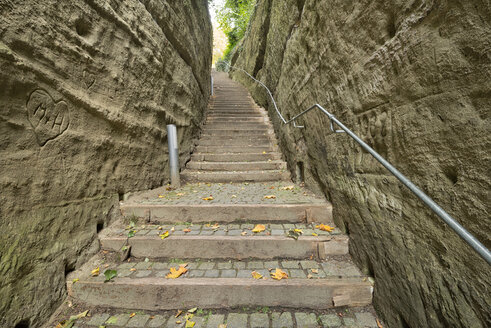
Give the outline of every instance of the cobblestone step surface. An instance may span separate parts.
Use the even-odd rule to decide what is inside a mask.
[[[243,221],[254,222],[258,221],[265,222],[274,221],[300,223],[314,221],[333,225],[331,204],[302,187],[288,182],[280,181],[263,183],[199,183],[187,184],[177,189],[173,189],[168,186],[148,191],[131,194],[127,200],[120,205],[124,217],[133,217],[160,223],[171,222],[234,222]]]
[[[137,308],[147,310],[166,310],[197,306],[207,308],[230,308],[246,306],[277,306],[299,308],[326,309],[336,306],[365,306],[371,303],[373,286],[370,279],[361,275],[353,265],[345,260],[331,260],[320,263],[311,260],[295,261],[290,260],[272,261],[196,261],[183,263],[182,259],[157,262],[148,260],[127,262],[122,264],[111,262],[106,256],[101,254],[90,261],[79,270],[70,275],[67,287],[70,295],[76,299],[95,306],[110,306],[116,308]],[[185,266],[188,271],[176,279],[168,279],[172,267],[178,270],[179,266]],[[277,280],[271,278],[270,273],[279,269],[288,274],[288,278]],[[108,282],[103,272],[107,270],[116,270],[116,276]],[[254,279],[253,273],[262,275],[261,279]],[[98,268],[99,275],[94,276],[94,268]]]
[[[277,160],[275,161],[267,161],[245,162],[206,162],[192,161],[187,164],[187,167],[192,170],[217,171],[224,171],[228,170],[235,171],[245,171],[252,170],[250,171],[265,170],[286,170],[287,166],[285,162]]]
[[[221,226],[217,224],[210,224],[146,226],[135,227],[131,226],[122,229],[119,224],[105,230],[100,236],[102,249],[114,251],[119,251],[125,245],[131,246],[131,256],[157,258],[163,257],[196,258],[216,259],[223,258],[232,258],[236,259],[253,258],[271,259],[280,257],[300,259],[311,257],[318,259],[323,259],[331,255],[344,255],[348,253],[348,238],[337,229],[332,232],[326,232],[315,228],[316,224],[270,224],[264,223],[265,230],[258,233],[253,232],[255,224],[229,224]],[[297,231],[301,236],[287,237],[293,231]]]
[[[259,161],[278,160],[282,158],[281,154],[277,152],[270,152],[265,154],[263,153],[252,153],[242,154],[238,153],[224,154],[202,153],[196,153],[192,154],[191,159],[197,161],[220,162],[250,162]]]
[[[224,324],[228,328],[349,328],[377,328],[377,317],[372,309],[361,307],[347,309],[319,311],[314,312],[307,310],[285,311],[285,310],[266,307],[258,307],[253,309],[244,308],[233,311],[217,311],[213,309],[197,309],[190,315],[184,310],[178,317],[176,311],[163,311],[159,312],[143,311],[132,312],[131,310],[121,311],[97,309],[89,312],[90,316],[78,320],[73,328],[100,328],[100,326],[109,327],[145,328],[184,328],[186,324],[186,314],[188,321],[195,323],[193,328],[217,328]],[[67,311],[66,317],[77,313],[73,311]]]

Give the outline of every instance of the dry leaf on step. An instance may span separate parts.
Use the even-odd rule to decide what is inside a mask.
[[[287,279],[288,279],[288,274],[280,269],[278,267],[275,271],[270,273],[272,278],[276,280]]]
[[[383,327],[378,318],[376,320],[378,328],[383,328]]]
[[[246,236],[247,234],[246,230],[245,232],[244,230],[241,234],[242,236]]]
[[[210,196],[209,197],[205,197],[201,199],[203,200],[208,201],[214,200],[214,197]]]
[[[163,234],[159,235],[162,240],[167,238],[169,235],[169,231],[164,232]]]
[[[218,328],[227,328],[227,325],[225,324],[222,324],[218,325]]]
[[[166,278],[173,279],[179,278],[180,276],[188,271],[185,267],[188,265],[186,264],[181,264],[177,270],[174,267],[170,268],[170,273],[166,275]]]
[[[281,188],[281,190],[293,190],[294,189],[294,185],[289,185],[291,186],[286,186]]]
[[[251,274],[254,279],[261,279],[264,277],[261,274],[255,271],[252,271]]]
[[[318,269],[311,269],[311,272],[317,274],[318,274],[319,270],[318,272]]]
[[[315,228],[320,229],[320,230],[330,232],[334,230],[334,227],[332,227],[328,225],[322,224],[318,224],[320,225],[316,225]]]
[[[187,228],[182,230],[184,231],[183,232],[187,233],[191,232],[191,229]]]
[[[252,231],[252,232],[257,233],[259,233],[265,230],[266,228],[265,226],[261,224],[257,224]]]
[[[129,317],[131,318],[135,316],[137,314],[135,313],[131,313]]]
[[[175,318],[179,317],[183,312],[182,310],[178,310],[175,316]]]
[[[268,195],[264,196],[264,199],[276,199],[276,196],[274,195]]]
[[[184,193],[177,193],[176,195],[180,197],[180,196],[184,196],[186,194]]]
[[[95,277],[96,276],[98,276],[100,272],[100,268],[98,266],[97,268],[91,271],[91,275]]]

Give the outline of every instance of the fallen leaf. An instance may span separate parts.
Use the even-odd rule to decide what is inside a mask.
[[[318,269],[311,269],[311,272],[317,274],[319,273]]]
[[[135,316],[137,314],[135,313],[131,313],[129,317],[131,318]]]
[[[182,324],[182,321],[178,320],[177,319],[176,324]]]
[[[75,283],[79,281],[79,278],[74,278],[76,279],[73,279],[72,283]]]
[[[164,227],[160,226],[156,229],[159,230],[163,230],[163,228]]]
[[[103,282],[107,282],[109,281],[117,276],[117,272],[118,271],[109,269],[104,271],[105,281]]]
[[[300,229],[291,229],[287,232],[286,236],[292,238],[296,240],[298,240],[299,237],[302,233]],[[300,230],[300,232],[299,232],[295,230]]]
[[[154,319],[156,317],[154,316],[150,316],[149,320],[150,319]]]
[[[166,278],[173,279],[179,278],[180,276],[188,271],[185,267],[188,264],[181,264],[177,270],[174,267],[170,268],[170,273],[166,275]]]
[[[272,186],[268,189],[276,189],[274,188],[276,187]]]
[[[227,328],[227,325],[225,324],[222,324],[218,325],[218,328]]]
[[[160,195],[157,197],[161,198],[165,198],[165,195]]]
[[[383,328],[383,327],[378,318],[377,317],[376,321],[378,328]]]
[[[237,195],[232,195],[231,198],[237,198]]]
[[[161,239],[162,240],[167,239],[165,238],[169,237],[169,231],[168,231],[164,232],[165,233],[159,235]]]
[[[266,151],[263,151],[262,154],[266,154]]]
[[[193,328],[195,326],[195,322],[194,322],[187,320],[186,321],[185,328]]]
[[[316,233],[312,233],[312,236],[318,236],[318,234]]]
[[[135,230],[130,230],[128,233],[128,238],[134,237],[135,235]]]
[[[289,185],[291,186],[286,186],[281,188],[281,190],[293,190],[294,189],[294,185]]]
[[[299,234],[303,234],[303,231],[300,229],[293,229],[294,231],[295,232]]]
[[[329,225],[320,224],[314,227],[317,228],[323,231],[325,231],[330,232],[334,230],[334,227],[330,227]]]
[[[176,196],[180,197],[185,195],[185,193],[177,193]]]
[[[178,310],[175,316],[175,318],[179,317],[183,312],[182,310]]]
[[[264,196],[264,199],[276,199],[276,196],[274,195],[268,195]]]
[[[246,236],[247,235],[247,231],[243,231],[241,234],[242,236]]]
[[[257,279],[261,279],[264,277],[261,274],[255,271],[252,271],[251,274],[253,278],[259,280]]]
[[[198,308],[196,307],[191,309],[190,309],[186,312],[191,313],[192,313],[196,312]]]
[[[100,272],[100,268],[98,266],[97,268],[91,271],[91,275],[95,277],[96,276],[98,276]]]
[[[173,188],[171,186],[167,186],[166,189],[167,191],[171,191]]]
[[[130,271],[136,271],[138,269],[134,268],[131,268]]]
[[[265,226],[261,224],[257,224],[252,231],[252,232],[257,233],[259,233],[265,230],[266,228]]]
[[[312,274],[309,273],[307,276],[308,279],[312,279],[313,278]]]
[[[273,279],[278,280],[284,279],[288,279],[288,274],[280,269],[278,268],[277,267],[275,272],[271,272],[270,274]]]
[[[105,264],[104,267],[104,268],[108,268],[109,266],[109,264]]]
[[[214,200],[214,197],[210,196],[208,197],[202,198],[202,200],[209,201]]]
[[[212,226],[211,227],[212,229],[217,230],[221,227],[220,226],[218,223],[216,223]]]
[[[184,231],[183,232],[187,233],[191,232],[191,229],[187,228],[182,230]]]

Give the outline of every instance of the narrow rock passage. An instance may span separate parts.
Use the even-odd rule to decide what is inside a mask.
[[[91,309],[92,316],[78,320],[75,327],[218,327],[223,324],[227,327],[378,327],[371,305],[373,286],[370,278],[364,276],[352,262],[348,253],[348,238],[332,224],[332,205],[300,186],[292,183],[276,144],[274,133],[264,110],[256,106],[244,88],[229,79],[222,73],[215,73],[215,97],[211,101],[209,114],[196,150],[182,175],[189,182],[179,189],[165,187],[133,195],[121,204],[123,218],[99,234],[102,251],[79,270],[69,276],[68,289],[73,309]],[[117,276],[105,282],[104,270],[116,270]],[[169,273],[181,270],[182,274],[176,279],[169,278]],[[273,273],[283,273],[283,280],[274,279]],[[176,316],[178,309],[185,312]],[[99,268],[98,276],[93,270]]]

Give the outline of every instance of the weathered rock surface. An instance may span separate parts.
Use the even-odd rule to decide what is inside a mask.
[[[253,15],[248,35],[233,57],[233,64],[252,73],[272,89],[282,113],[288,118],[317,103],[324,106],[409,177],[490,248],[490,216],[491,164],[489,152],[491,142],[490,105],[490,80],[491,10],[487,1],[345,1],[325,0],[321,1],[263,0]],[[374,301],[376,308],[389,327],[486,327],[491,325],[490,278],[488,265],[378,163],[345,135],[330,133],[328,118],[318,113],[309,113],[302,122],[307,126],[302,130],[282,125],[263,91],[241,72],[234,72],[233,77],[249,87],[257,101],[268,106],[280,145],[293,172],[300,162],[307,184],[320,190],[333,202],[335,223],[350,233],[350,251],[359,265],[376,278]]]
[[[119,210],[119,197],[130,191],[146,189],[161,185],[168,178],[166,124],[174,123],[178,126],[182,165],[188,157],[208,100],[211,59],[211,27],[206,1],[106,0],[60,1],[29,1],[6,0],[0,2],[0,136],[0,327],[38,327],[62,301],[65,294],[65,275],[76,268],[98,249],[96,231],[106,225]]]

